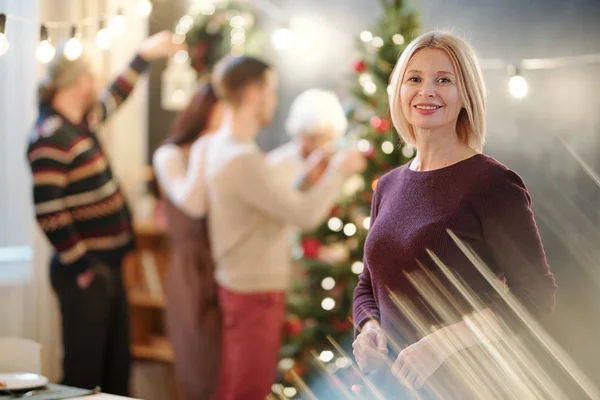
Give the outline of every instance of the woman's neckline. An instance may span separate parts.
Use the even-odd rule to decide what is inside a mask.
[[[480,157],[485,157],[485,155],[481,153],[478,153],[464,159],[458,161],[452,164],[439,168],[429,170],[421,171],[414,170],[410,168],[412,163],[413,163],[414,159],[410,161],[410,162],[406,164],[407,168],[406,168],[409,173],[416,175],[420,175],[433,174],[453,169],[461,166],[468,163],[472,160],[477,159]]]

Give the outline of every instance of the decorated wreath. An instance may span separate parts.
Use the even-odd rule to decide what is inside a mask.
[[[252,8],[247,4],[232,2],[225,0],[198,0],[190,6],[187,14],[181,18],[176,28],[177,34],[185,34],[192,66],[199,75],[210,72],[217,61],[227,54],[256,54],[261,50],[263,38],[261,33],[257,27],[257,18]]]

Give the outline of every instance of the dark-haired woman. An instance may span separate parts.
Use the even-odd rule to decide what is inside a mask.
[[[153,164],[164,200],[169,233],[172,244],[172,253],[167,282],[167,325],[175,356],[175,372],[181,400],[199,400],[210,399],[216,389],[220,351],[220,320],[214,276],[214,266],[211,255],[206,227],[204,190],[198,181],[203,179],[203,157],[197,157],[198,152],[191,152],[192,145],[200,142],[219,127],[222,119],[222,107],[210,84],[201,84],[186,109],[178,115],[165,141],[156,151],[153,157]]]

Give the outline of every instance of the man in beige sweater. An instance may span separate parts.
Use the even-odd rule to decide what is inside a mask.
[[[285,304],[284,294],[289,282],[291,266],[287,236],[290,224],[310,229],[324,218],[340,193],[344,179],[362,170],[366,163],[358,152],[346,152],[335,154],[322,178],[305,192],[296,191],[270,166],[254,141],[259,129],[271,121],[276,107],[277,78],[273,70],[264,62],[255,58],[244,56],[225,58],[215,68],[213,79],[218,95],[226,102],[226,120],[221,130],[206,142],[206,179],[208,195],[209,226],[224,324],[221,366],[217,399],[234,399],[263,400],[269,393],[275,371],[280,343]]]

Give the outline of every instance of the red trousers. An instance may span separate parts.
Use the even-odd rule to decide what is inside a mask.
[[[242,293],[236,293],[219,286],[219,299],[223,320],[221,358],[217,394],[215,400],[264,400],[271,392],[271,387],[274,381],[281,341],[285,306],[284,292]]]

